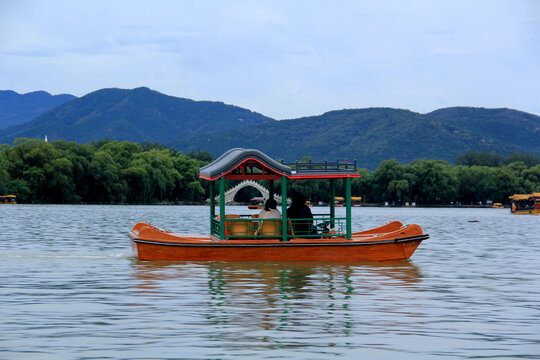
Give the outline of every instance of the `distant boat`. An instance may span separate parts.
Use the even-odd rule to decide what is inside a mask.
[[[532,214],[536,215],[540,214],[540,192],[534,192],[530,194],[514,194],[508,198],[512,200],[511,211],[512,214]]]
[[[361,205],[361,203],[362,197],[351,197],[351,206],[356,207],[360,207]]]
[[[15,195],[3,195],[5,196],[0,196],[0,203],[5,204],[17,204],[17,199]]]
[[[503,209],[504,207],[502,203],[494,203],[492,207],[495,208],[499,209]]]
[[[265,198],[261,197],[255,197],[251,199],[250,198],[250,202],[248,205],[248,209],[264,209]]]
[[[343,207],[346,205],[345,202],[345,198],[343,197],[335,197],[334,199],[336,208],[337,207]],[[361,205],[361,203],[362,197],[352,197],[351,195],[351,206],[356,207],[360,207]]]

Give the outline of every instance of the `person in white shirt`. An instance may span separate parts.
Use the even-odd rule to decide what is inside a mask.
[[[258,218],[261,219],[277,219],[281,218],[281,214],[277,208],[277,203],[275,199],[272,198],[267,200],[265,204],[265,208],[260,212]]]

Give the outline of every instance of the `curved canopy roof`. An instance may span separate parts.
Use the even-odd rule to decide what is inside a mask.
[[[509,196],[510,199],[515,200],[519,200],[528,199],[532,197],[535,197],[540,198],[540,192],[534,192],[531,194],[515,194],[511,196]]]
[[[257,163],[261,165],[272,173],[283,175],[289,177],[292,171],[291,168],[276,161],[260,151],[255,149],[250,149],[234,148],[226,152],[213,162],[201,168],[200,169],[199,177],[210,180],[215,180],[229,173],[246,162]]]
[[[356,161],[353,168],[348,162],[342,163],[332,163],[326,162],[317,164],[315,163],[294,163],[294,169],[271,158],[259,150],[253,149],[234,148],[226,152],[213,162],[201,168],[198,177],[213,181],[225,176],[229,179],[278,179],[282,176],[292,179],[322,179],[356,177],[361,177],[356,171]]]

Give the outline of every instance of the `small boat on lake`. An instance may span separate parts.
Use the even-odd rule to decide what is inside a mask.
[[[252,149],[233,149],[226,152],[212,163],[200,169],[200,178],[210,181],[210,231],[209,235],[178,233],[160,229],[144,222],[136,224],[129,234],[133,251],[140,260],[163,261],[235,261],[239,260],[260,261],[348,261],[371,260],[384,261],[408,259],[424,239],[430,237],[417,225],[404,225],[397,220],[379,227],[359,232],[352,232],[351,209],[351,179],[360,176],[356,170],[356,163],[344,162],[302,163],[286,164],[275,161],[260,151]],[[227,180],[246,180],[270,180],[270,197],[274,196],[274,181],[280,181],[282,199],[287,199],[287,182],[297,180],[326,180],[330,181],[329,214],[314,214],[313,218],[291,219],[287,217],[287,201],[281,201],[281,219],[260,219],[252,215],[225,214],[225,184]],[[344,179],[346,191],[344,199],[345,217],[335,216],[335,180]],[[214,184],[219,183],[219,212],[217,215],[214,205]]]
[[[263,197],[255,197],[250,199],[250,203],[248,205],[248,209],[263,209],[264,207],[265,198]]]
[[[530,194],[514,194],[508,198],[512,200],[511,211],[512,214],[519,214],[536,215],[540,214],[540,192],[534,192]]]
[[[0,196],[0,204],[17,204],[17,197],[14,195],[4,195]]]

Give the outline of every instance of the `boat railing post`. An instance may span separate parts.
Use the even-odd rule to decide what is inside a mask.
[[[215,216],[215,207],[214,188],[214,182],[212,181],[210,181],[209,186],[210,206],[210,230],[212,234],[213,223]]]
[[[287,238],[288,233],[287,222],[287,180],[285,176],[282,176],[281,178],[282,208],[282,237],[281,241],[288,241],[288,236]]]
[[[223,240],[225,239],[225,176],[223,175],[220,179],[220,239]]]
[[[331,179],[330,182],[330,208],[331,228],[335,228],[335,179]]]
[[[347,176],[346,181],[346,223],[347,239],[351,239],[352,237],[352,225],[351,218],[352,220],[351,207],[351,178]]]

